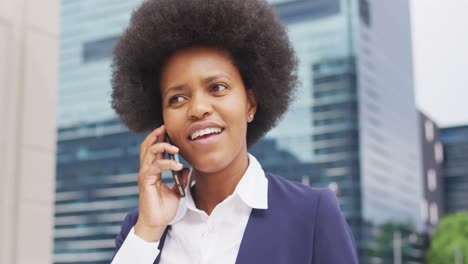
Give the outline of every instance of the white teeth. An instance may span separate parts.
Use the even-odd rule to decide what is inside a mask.
[[[201,136],[214,133],[219,133],[223,130],[220,128],[207,128],[200,130],[196,131],[190,135],[191,139],[194,140],[200,136]]]

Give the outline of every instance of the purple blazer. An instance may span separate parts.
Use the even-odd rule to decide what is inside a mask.
[[[334,193],[327,189],[311,188],[302,184],[286,180],[279,176],[266,173],[268,180],[268,209],[253,209],[247,224],[236,261],[237,264],[252,263],[287,264],[291,263],[298,264],[351,264],[358,263],[356,249],[353,237],[349,227],[342,215]],[[135,225],[138,217],[138,208],[127,215],[122,225],[121,231],[116,238],[116,252],[117,252],[131,228]],[[168,229],[165,230],[159,246],[162,253],[165,239]],[[156,259],[154,263],[159,264],[161,254]]]

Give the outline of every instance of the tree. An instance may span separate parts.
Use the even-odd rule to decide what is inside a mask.
[[[426,260],[428,264],[451,263],[455,263],[456,254],[462,260],[460,263],[468,264],[468,213],[459,213],[444,217],[440,222],[433,237],[432,238],[429,250],[426,256]]]
[[[400,233],[401,243],[401,259],[404,263],[408,262],[417,263],[423,259],[419,258],[416,258],[411,255],[416,246],[412,240],[417,240],[419,235],[415,232],[415,228],[410,223],[387,222],[377,227],[369,247],[368,252],[369,263],[378,263],[387,264],[393,263],[394,257],[394,237],[396,232]],[[374,258],[374,262],[370,260]]]

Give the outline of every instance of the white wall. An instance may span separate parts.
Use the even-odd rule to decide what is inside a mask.
[[[51,263],[53,246],[53,214],[55,179],[55,120],[58,56],[59,0],[0,0],[0,264],[41,263]]]

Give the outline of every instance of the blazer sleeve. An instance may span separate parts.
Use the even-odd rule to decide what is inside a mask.
[[[345,219],[342,214],[335,195],[333,192],[327,189],[322,189],[319,198],[316,215],[313,248],[313,263],[342,264],[351,264],[358,263],[356,248],[352,233]]]
[[[124,220],[119,233],[116,237],[115,240],[115,244],[116,248],[114,254],[112,258],[114,260],[115,256],[122,245],[131,229],[135,224],[137,220],[138,216],[138,211],[134,211],[132,212],[127,214]]]

